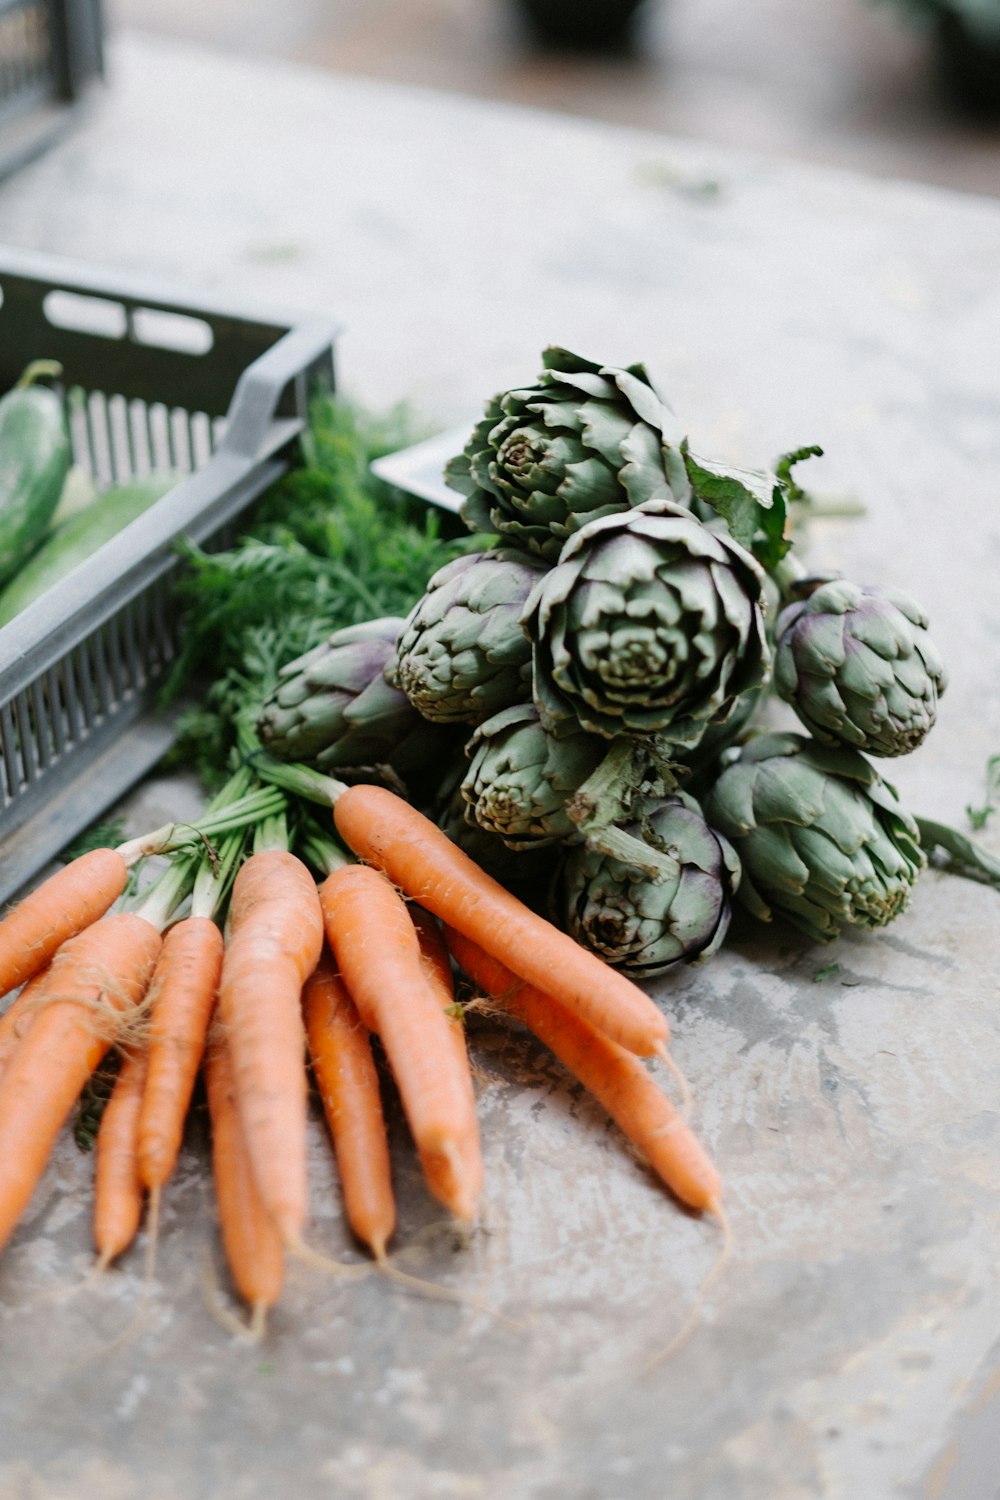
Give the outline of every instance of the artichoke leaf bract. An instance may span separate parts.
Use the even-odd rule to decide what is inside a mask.
[[[554,562],[564,542],[586,523],[662,496],[686,505],[692,493],[681,449],[683,434],[673,413],[641,364],[622,368],[601,365],[552,346],[543,353],[543,370],[533,386],[510,390],[491,399],[463,451],[446,465],[446,482],[466,497],[462,513],[470,529],[498,534],[505,541]]]
[[[732,896],[740,879],[740,862],[728,841],[709,827],[695,799],[681,791],[664,798],[643,797],[635,802],[630,820],[621,824],[619,831],[638,849],[656,850],[664,865],[659,879],[651,881],[641,863],[584,845],[571,847],[555,881],[553,899],[559,919],[577,940],[638,981],[652,978],[683,962],[702,962],[720,948],[729,926]]]
[[[829,748],[800,734],[763,734],[745,744],[723,770],[704,802],[709,823],[731,841],[744,867],[738,898],[754,916],[766,921],[778,913],[818,941],[832,940],[848,925],[873,928],[885,925],[906,907],[915,879],[926,863],[916,823],[902,807],[893,788],[861,754],[849,748]]]
[[[626,513],[592,521],[567,542],[555,567],[539,580],[525,606],[521,622],[532,643],[533,695],[543,721],[551,729],[563,719],[578,719],[584,728],[612,739],[621,734],[658,735],[680,747],[695,746],[709,725],[724,722],[743,693],[764,681],[770,664],[762,611],[762,571],[752,556],[726,535],[709,530],[688,511],[666,501],[651,501]]]
[[[802,585],[810,591],[787,606],[777,620],[774,681],[776,690],[816,738],[828,744],[846,744],[878,756],[896,756],[913,751],[935,724],[938,700],[948,684],[944,665],[927,632],[927,618],[920,606],[902,591],[862,586],[841,578]]]

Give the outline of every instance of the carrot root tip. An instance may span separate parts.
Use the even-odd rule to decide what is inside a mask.
[[[656,1054],[675,1080],[681,1095],[678,1111],[684,1121],[688,1121],[693,1105],[693,1097],[691,1087],[685,1074],[670,1053],[665,1043],[659,1043],[656,1048]]]
[[[307,1265],[328,1275],[336,1276],[348,1280],[362,1279],[370,1274],[370,1267],[362,1264],[351,1264],[338,1261],[324,1255],[310,1246],[299,1236],[285,1239],[285,1246],[289,1254]]]

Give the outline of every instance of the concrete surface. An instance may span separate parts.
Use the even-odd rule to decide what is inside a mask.
[[[672,1204],[538,1046],[478,1022],[474,1031],[489,1182],[483,1224],[462,1244],[423,1194],[396,1120],[401,1263],[521,1322],[516,1329],[475,1308],[417,1299],[375,1278],[343,1286],[296,1267],[265,1344],[247,1348],[211,1316],[213,1299],[230,1297],[219,1263],[200,1120],[166,1200],[158,1279],[143,1299],[142,1246],[99,1284],[87,1286],[90,1160],[64,1141],[23,1226],[1,1260],[0,1497],[4,1500],[241,1500],[268,1496],[669,1500],[985,1500],[996,1493],[1000,1197],[1000,926],[996,893],[930,872],[892,928],[818,949],[778,928],[738,936],[713,963],[656,984],[697,1099],[697,1121],[725,1175],[736,1253],[684,1349],[651,1371],[644,1367],[682,1322],[718,1247],[717,1231]],[[825,445],[815,483],[864,497],[867,516],[817,527],[810,554],[863,578],[906,586],[924,601],[952,675],[936,733],[890,775],[915,809],[956,822],[980,795],[986,757],[1000,748],[1000,360],[1000,208],[982,201],[516,110],[125,39],[113,55],[113,89],[78,136],[0,190],[0,239],[238,295],[333,310],[346,320],[344,383],[375,404],[408,397],[441,426],[471,416],[492,390],[535,373],[541,345],[557,341],[613,362],[645,358],[672,396],[698,450],[756,463],[803,441]],[[348,1256],[329,1152],[318,1123],[313,1133],[314,1243]],[[136,821],[195,795],[175,780],[145,788]]]
[[[933,38],[895,5],[872,0],[831,0],[805,5],[799,0],[647,0],[638,16],[632,48],[584,54],[532,45],[515,0],[288,0],[212,0],[107,0],[109,21],[249,57],[280,57],[355,75],[434,87],[781,155],[1000,196],[1000,120],[972,119],[949,105],[936,74]]]

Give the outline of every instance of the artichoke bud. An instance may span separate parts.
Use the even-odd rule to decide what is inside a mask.
[[[276,686],[264,705],[257,726],[262,745],[283,759],[313,761],[321,754],[327,766],[363,765],[387,759],[396,741],[420,720],[403,693],[386,686],[383,679],[385,664],[392,658],[403,619],[390,616],[337,630],[326,641],[283,667]]]
[[[462,513],[471,530],[498,533],[507,542],[554,562],[564,542],[589,521],[629,509],[654,497],[671,497],[683,505],[691,495],[681,447],[682,435],[673,413],[641,364],[624,368],[603,366],[556,347],[543,353],[544,368],[534,385],[494,396],[462,452],[446,466],[447,482],[466,497]]]
[[[770,663],[762,606],[763,571],[752,556],[724,533],[710,530],[689,512],[669,502],[653,500],[625,514],[592,521],[566,543],[557,565],[539,580],[525,606],[522,622],[532,641],[534,698],[544,723],[551,728],[567,717],[577,719],[586,729],[605,736],[658,734],[682,749],[696,746],[708,727],[726,722],[741,695],[765,681]]]
[[[530,644],[518,621],[529,593],[544,570],[544,565],[510,550],[498,549],[459,557],[440,569],[431,579],[424,594],[404,624],[387,676],[425,718],[440,722],[478,723],[530,694]]]
[[[456,790],[440,819],[440,826],[447,836],[485,871],[507,888],[527,899],[533,904],[536,893],[545,891],[551,877],[553,866],[560,852],[560,845],[538,843],[519,851],[509,847],[499,835],[489,831],[468,818],[469,809],[460,789]]]
[[[909,753],[920,744],[935,722],[938,700],[947,684],[946,672],[927,632],[927,619],[920,607],[902,591],[864,587],[842,579],[822,581],[806,596],[786,606],[777,619],[774,676],[775,688],[816,738],[826,744],[844,744],[880,757]]]
[[[915,881],[925,862],[916,823],[901,806],[894,790],[860,753],[845,747],[827,748],[801,734],[764,734],[748,742],[723,770],[704,803],[709,822],[732,842],[744,868],[738,898],[754,916],[767,921],[777,912],[816,940],[831,940],[847,925],[875,928],[885,925],[906,907]]]
[[[489,719],[477,729],[468,751],[471,762],[460,791],[467,804],[466,818],[481,828],[502,838],[510,849],[526,849],[577,836],[577,828],[568,811],[569,801],[605,758],[607,742],[565,721],[555,733],[544,728],[532,704],[514,706]]]
[[[637,800],[631,821],[620,825],[625,834],[666,856],[666,872],[653,881],[638,865],[582,844],[569,849],[554,885],[553,900],[556,918],[576,940],[639,981],[655,977],[679,963],[705,960],[717,951],[728,930],[734,894],[740,879],[740,863],[728,841],[710,828],[694,798],[679,791],[665,798]]]

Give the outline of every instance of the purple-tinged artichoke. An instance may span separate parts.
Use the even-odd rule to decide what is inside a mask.
[[[564,721],[556,734],[543,728],[535,708],[530,704],[512,707],[490,718],[478,728],[469,747],[471,764],[460,789],[468,807],[466,817],[485,830],[500,836],[511,849],[527,849],[580,835],[567,810],[567,803],[603,761],[607,752],[607,741]]]
[[[545,725],[555,728],[565,718],[576,718],[587,729],[603,735],[657,735],[679,747],[694,747],[709,726],[724,722],[741,695],[764,681],[770,665],[762,611],[763,572],[753,557],[721,530],[710,529],[688,512],[666,501],[652,501],[623,515],[614,515],[589,523],[566,544],[558,564],[539,581],[527,603],[522,622],[533,643],[534,697]]]
[[[276,687],[264,705],[258,721],[258,735],[264,747],[282,760],[311,762],[324,769],[355,768],[389,765],[405,778],[441,752],[440,738],[400,690],[386,683],[383,670],[393,655],[403,619],[387,617],[336,630],[326,641],[282,668]]]
[[[680,446],[683,435],[670,408],[641,364],[623,368],[603,366],[554,346],[543,353],[544,369],[534,384],[493,397],[462,454],[451,460],[446,469],[447,482],[466,497],[462,515],[472,530],[500,534],[504,541],[555,562],[566,539],[589,521],[634,507],[656,496],[687,502],[690,486]]]
[[[733,894],[740,880],[740,862],[728,841],[709,827],[695,799],[681,791],[662,799],[647,798],[636,801],[631,822],[622,825],[622,831],[664,855],[663,868],[656,880],[627,861],[582,845],[570,847],[554,884],[553,901],[555,918],[576,940],[639,981],[650,979],[679,963],[705,960],[718,950],[729,928]]]
[[[530,644],[518,621],[530,591],[544,571],[544,565],[512,550],[499,549],[458,557],[437,572],[403,626],[387,675],[425,718],[444,723],[458,722],[476,724],[530,694]]]
[[[874,755],[888,757],[908,753],[920,744],[935,722],[938,698],[946,686],[946,672],[927,632],[927,619],[920,607],[904,592],[867,587],[839,579],[820,583],[807,596],[788,605],[779,615],[776,628],[774,686],[814,736],[825,744],[845,744]]]
[[[833,940],[847,924],[875,929],[888,923],[907,906],[914,882],[925,862],[916,823],[901,806],[893,789],[858,751],[844,747],[828,748],[800,734],[766,734],[749,741],[725,768],[704,800],[705,816],[734,846],[744,869],[738,898],[751,914],[764,921],[780,914],[817,941]]]

